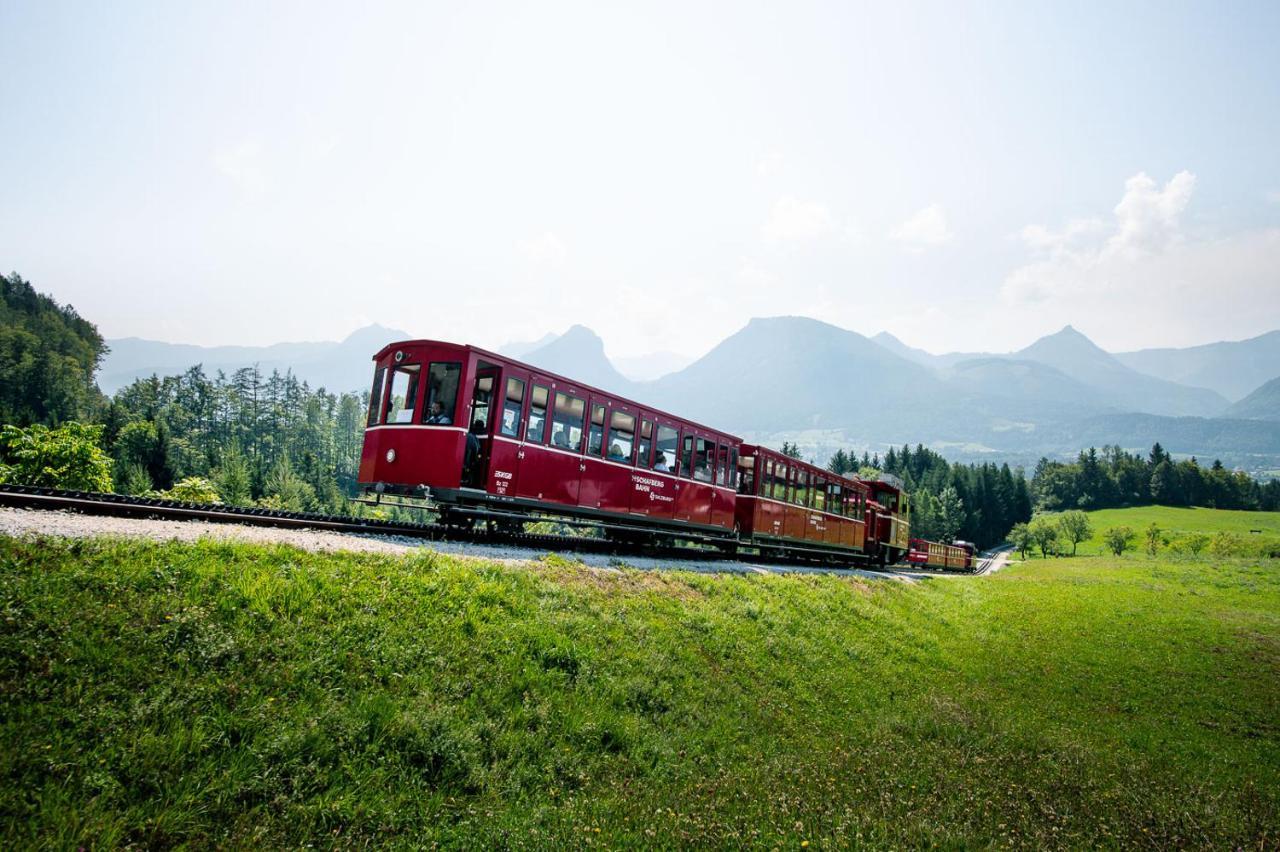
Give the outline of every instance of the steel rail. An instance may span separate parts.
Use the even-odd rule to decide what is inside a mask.
[[[91,515],[200,521],[282,528],[300,528],[335,532],[516,546],[551,551],[563,550],[618,555],[638,555],[679,559],[723,560],[751,558],[732,549],[695,548],[647,544],[581,536],[570,536],[484,528],[476,529],[438,523],[419,523],[238,506],[216,505],[92,492],[6,484],[0,484],[0,506],[42,510],[69,510]],[[833,556],[816,550],[812,555],[797,550],[792,559],[762,558],[762,562],[880,571],[885,573],[938,574],[966,573],[905,565],[884,567],[853,564],[834,565],[818,555]],[[974,573],[985,573],[985,566],[975,565]]]

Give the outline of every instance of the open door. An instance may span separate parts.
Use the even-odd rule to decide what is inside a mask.
[[[463,475],[462,480],[465,487],[484,489],[486,484],[493,446],[495,395],[500,379],[500,371],[497,367],[482,365],[476,374],[467,424],[469,433],[467,450],[464,455]]]

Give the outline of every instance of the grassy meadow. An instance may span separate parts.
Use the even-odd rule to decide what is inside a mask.
[[[630,847],[1084,846],[1257,848],[1275,843],[1280,822],[1280,571],[1267,560],[1064,559],[1026,563],[987,577],[948,577],[912,584],[834,576],[739,576],[590,569],[553,555],[530,567],[465,562],[429,553],[407,558],[308,553],[286,547],[0,538],[0,840],[6,848],[369,846],[493,848]]]
[[[1162,530],[1162,547],[1179,551],[1189,536],[1199,534],[1209,538],[1204,547],[1206,552],[1212,548],[1214,537],[1220,541],[1219,551],[1241,555],[1254,555],[1280,547],[1280,512],[1265,512],[1158,506],[1144,506],[1131,508],[1096,510],[1087,513],[1092,524],[1093,536],[1079,545],[1078,555],[1109,554],[1102,540],[1102,533],[1110,527],[1129,526],[1135,533],[1134,547],[1141,550],[1144,531],[1154,522]]]

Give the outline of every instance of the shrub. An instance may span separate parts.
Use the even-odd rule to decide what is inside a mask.
[[[1134,531],[1128,526],[1111,527],[1103,532],[1103,538],[1104,544],[1114,555],[1119,556],[1130,547],[1135,535]]]
[[[214,483],[203,477],[190,476],[185,478],[174,484],[172,488],[158,495],[164,499],[195,503],[217,504],[221,502],[220,495]]]
[[[89,491],[108,492],[112,491],[111,460],[100,446],[103,426],[69,422],[54,430],[37,424],[26,428],[9,425],[0,428],[0,482],[19,485]]]

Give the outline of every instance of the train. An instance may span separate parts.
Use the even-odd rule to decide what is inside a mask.
[[[697,422],[475,346],[432,340],[407,340],[388,344],[376,353],[358,479],[368,499],[405,498],[435,510],[444,525],[518,530],[530,521],[551,520],[633,545],[682,544],[781,558],[800,558],[847,566],[898,564],[953,570],[972,570],[972,547],[966,561],[947,557],[952,545],[917,548],[910,537],[909,498],[898,478],[884,473],[874,480],[840,475]]]

